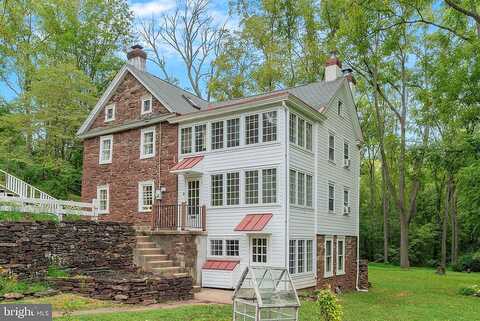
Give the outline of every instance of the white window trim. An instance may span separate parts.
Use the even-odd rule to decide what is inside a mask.
[[[327,158],[329,163],[334,164],[336,163],[336,136],[334,132],[330,131],[328,132],[327,149]],[[330,159],[330,137],[333,137],[333,159]]]
[[[153,203],[152,205],[152,209],[148,210],[143,208],[144,207],[143,200],[143,187],[146,186],[151,185],[152,187],[152,200],[154,203],[155,199],[155,184],[153,180],[148,180],[150,181],[143,181],[138,183],[138,211],[143,213],[147,212],[151,212],[153,209]]]
[[[350,212],[346,213],[345,212],[343,209],[346,206],[351,208],[351,193],[350,188],[349,188],[345,186],[344,185],[342,199],[342,213],[345,215],[350,215]],[[345,190],[348,194],[347,205],[345,205]]]
[[[208,255],[206,255],[210,258],[214,258],[219,259],[217,258],[228,259],[237,259],[241,257],[241,241],[239,237],[233,236],[221,236],[217,237],[213,236],[208,238],[207,243],[208,251]],[[237,256],[228,256],[227,253],[227,241],[231,241],[230,240],[238,241],[239,245],[239,255]],[[222,255],[212,255],[211,250],[211,241],[213,240],[222,240]]]
[[[333,237],[331,236],[326,236],[324,242],[324,278],[332,277],[333,276],[333,272],[334,266],[333,260],[335,256],[334,255]],[[330,272],[327,272],[327,245],[327,241],[331,241],[331,267]]]
[[[345,236],[337,236],[336,253],[336,275],[344,275],[345,273],[345,262],[346,258],[345,251]],[[343,256],[342,269],[339,269],[339,263],[338,265],[339,259],[339,253],[338,249],[339,247],[339,241],[342,241],[343,243],[343,252],[342,250]]]
[[[225,256],[226,250],[225,243],[225,239],[222,237],[212,237],[207,240],[208,253],[208,257],[215,258],[222,258]],[[211,242],[215,240],[219,240],[222,241],[222,255],[213,255],[212,253]]]
[[[344,107],[345,105],[342,100],[338,99],[337,102],[337,114],[342,118],[344,118]]]
[[[147,128],[142,128],[141,130],[140,149],[140,159],[144,159],[153,157],[155,156],[156,146],[156,131],[155,127],[149,127]],[[149,132],[153,132],[153,139],[152,143],[153,143],[152,153],[150,154],[145,154],[144,151],[144,143],[145,139],[144,138],[146,133],[151,133]]]
[[[290,171],[294,171],[295,173],[295,202],[290,202],[290,206],[291,205],[295,207],[303,208],[312,209],[314,205],[314,188],[315,184],[314,177],[313,173],[312,173],[308,171],[298,170],[297,168],[293,167],[289,169],[289,186],[288,190],[289,202],[290,200]],[[299,174],[303,174],[304,176],[304,184],[303,188],[304,192],[304,204],[299,204],[298,201],[298,182],[299,182],[298,178]],[[307,205],[307,176],[313,177],[312,178],[312,189],[311,191],[312,203],[311,205]]]
[[[116,109],[116,105],[114,103],[106,106],[105,107],[104,111],[105,115],[105,119],[104,121],[105,123],[110,122],[115,120]],[[112,118],[108,118],[108,112],[106,112],[110,109],[112,109]]]
[[[250,242],[250,249],[249,253],[250,257],[249,259],[251,267],[252,266],[265,266],[269,264],[270,264],[271,259],[270,255],[271,249],[271,243],[269,235],[262,234],[258,234],[250,237],[249,244]],[[264,263],[257,262],[253,262],[253,239],[266,239],[267,241],[267,247],[266,262]]]
[[[327,209],[329,213],[335,213],[336,209],[336,190],[335,183],[333,182],[328,182],[327,195]],[[330,203],[330,186],[334,187],[333,188],[333,210],[330,210],[329,201]]]
[[[295,243],[295,264],[294,273],[291,275],[299,276],[306,275],[310,275],[314,273],[315,265],[314,240],[311,238],[294,238],[289,240],[288,248],[289,250],[290,251],[290,241],[294,241]],[[298,271],[298,241],[304,241],[304,247],[303,251],[304,259],[304,271],[300,273]],[[311,271],[307,271],[308,262],[307,257],[307,241],[312,241],[312,269]],[[290,252],[288,254],[288,263],[290,263]],[[290,265],[288,265],[288,268],[290,272]]]
[[[288,126],[289,140],[289,144],[302,151],[308,153],[313,154],[313,151],[315,143],[315,127],[313,122],[303,117],[296,113],[292,112],[290,112],[288,118],[289,116]],[[294,115],[296,117],[295,126],[295,142],[291,142],[290,139],[290,115]],[[298,128],[298,123],[301,118],[304,122],[303,131],[304,137],[303,142],[304,140],[304,146],[299,145],[298,142],[298,137],[299,133]],[[307,140],[307,124],[310,124],[312,127],[312,149],[308,149],[306,144]]]
[[[99,152],[99,164],[108,164],[112,163],[113,149],[113,135],[109,135],[107,136],[102,136],[100,137]],[[103,145],[104,141],[108,141],[106,140],[110,140],[110,146],[109,155],[109,159],[105,160],[102,159],[103,153]]]
[[[151,95],[146,95],[141,98],[141,115],[144,115],[149,114],[153,112],[153,107],[152,103],[153,103]],[[144,111],[144,102],[146,101],[150,101],[150,109],[148,111]]]
[[[100,191],[102,190],[106,190],[107,192],[107,200],[106,209],[104,210],[100,210],[100,208],[98,208],[98,213],[101,214],[109,214],[110,197],[109,196],[109,185],[107,184],[105,185],[103,185],[97,186],[97,197],[98,207],[100,204]]]

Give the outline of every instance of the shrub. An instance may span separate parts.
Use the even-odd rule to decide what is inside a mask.
[[[341,305],[338,302],[336,295],[328,288],[320,291],[319,290],[317,302],[319,307],[320,314],[324,321],[341,321],[342,319],[343,313]]]
[[[37,282],[29,282],[19,281],[15,278],[11,276],[0,276],[0,295],[4,295],[6,293],[14,292],[18,293],[35,292],[46,290],[47,288],[45,284]]]
[[[467,296],[475,296],[480,297],[480,285],[472,285],[474,286],[465,287],[460,289],[460,294]]]
[[[480,272],[480,251],[478,251],[474,253],[469,253],[461,256],[458,260],[457,264],[453,265],[452,267],[454,271],[461,272],[465,271],[476,272]]]

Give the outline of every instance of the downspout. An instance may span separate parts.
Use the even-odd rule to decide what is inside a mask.
[[[284,178],[285,186],[284,190],[285,208],[285,250],[284,263],[286,268],[288,268],[288,254],[289,256],[288,249],[289,251],[288,243],[289,237],[288,239],[289,227],[289,192],[288,194],[289,188],[289,158],[288,154],[289,142],[289,129],[288,108],[283,100],[282,105],[284,109],[284,137],[285,155],[284,153],[285,160],[284,164],[285,168],[285,180]]]
[[[357,247],[357,260],[356,286],[356,290],[360,292],[368,292],[368,289],[360,289],[359,284],[359,273],[360,257],[359,244],[360,246],[359,231],[359,226],[360,212],[359,214],[360,206],[360,171],[358,168],[357,174],[358,172],[357,179],[357,216],[356,227],[357,241],[356,239]],[[358,163],[357,166],[359,166]],[[360,161],[360,156],[359,159]]]

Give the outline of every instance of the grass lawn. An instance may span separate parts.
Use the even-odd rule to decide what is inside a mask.
[[[348,293],[339,297],[344,310],[344,321],[480,321],[480,298],[461,296],[458,292],[461,287],[480,283],[480,273],[473,274],[450,272],[445,276],[439,276],[435,274],[433,269],[415,268],[406,271],[396,267],[375,264],[371,264],[369,268],[370,280],[373,286],[368,293]],[[139,321],[154,320],[177,321],[230,321],[232,316],[230,306],[192,306],[173,309],[156,310],[141,312],[129,312],[60,318],[55,320],[96,321]],[[320,320],[315,315],[316,307],[314,302],[303,302],[300,312],[300,321],[316,321]]]

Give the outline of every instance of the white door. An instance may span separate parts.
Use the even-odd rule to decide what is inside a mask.
[[[187,226],[193,228],[201,228],[200,205],[200,179],[196,178],[197,179],[188,179],[187,182]]]

